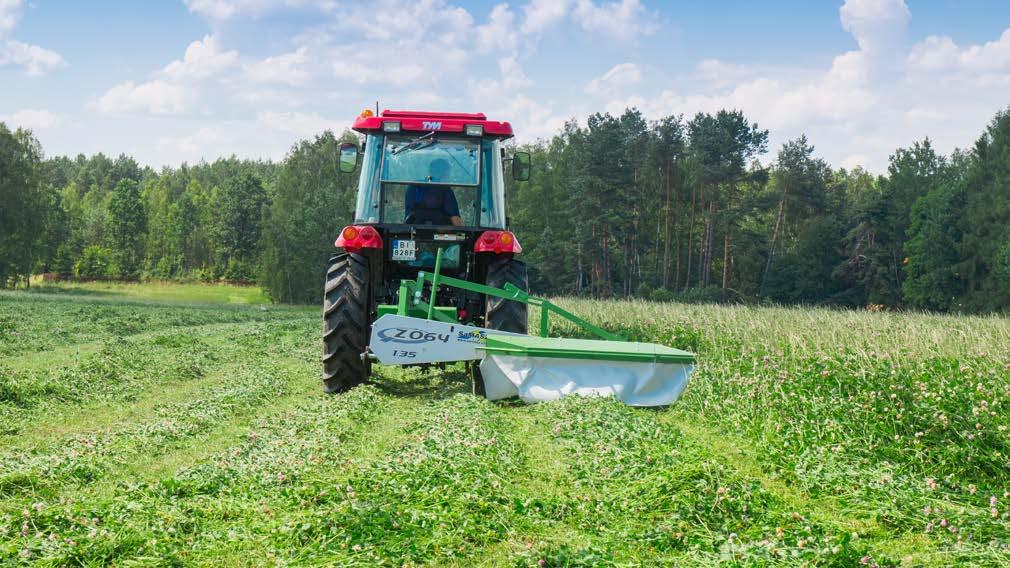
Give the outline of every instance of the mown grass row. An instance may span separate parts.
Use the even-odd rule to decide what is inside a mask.
[[[274,321],[303,317],[312,312],[304,308],[233,306],[225,305],[152,302],[141,299],[125,301],[121,297],[95,298],[67,295],[31,294],[0,291],[0,357],[7,359],[19,355],[29,357],[60,348],[80,346],[114,337],[120,338],[170,329],[183,329],[212,324]]]

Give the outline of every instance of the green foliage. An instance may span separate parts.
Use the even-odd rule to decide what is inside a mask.
[[[120,269],[114,259],[114,255],[113,251],[107,248],[99,246],[89,246],[84,248],[80,257],[74,264],[73,269],[73,276],[85,279],[107,279],[120,276]]]
[[[26,281],[45,250],[45,233],[54,203],[47,191],[42,179],[42,149],[30,131],[20,129],[12,132],[0,121],[0,288],[12,287],[22,280]]]
[[[216,246],[215,255],[219,265],[225,266],[225,271],[233,276],[251,277],[252,267],[258,260],[258,251],[262,229],[262,220],[264,209],[268,202],[268,197],[260,179],[251,173],[244,172],[227,180],[216,195],[215,204],[215,218],[212,231]]]
[[[131,179],[122,179],[116,185],[109,201],[109,209],[111,225],[110,230],[120,277],[133,278],[137,275],[143,253],[143,237],[146,230],[147,217],[141,199],[138,183]]]
[[[274,300],[286,303],[313,303],[320,297],[326,262],[333,250],[333,242],[341,229],[351,221],[357,185],[354,175],[337,175],[336,157],[339,142],[332,133],[327,132],[311,141],[302,141],[293,148],[282,167],[277,182],[277,191],[267,213],[263,238],[263,261],[259,280]]]

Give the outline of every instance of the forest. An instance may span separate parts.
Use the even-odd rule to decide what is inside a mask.
[[[893,151],[885,174],[835,168],[818,157],[814,143],[803,136],[769,149],[768,133],[738,110],[649,120],[632,108],[620,115],[594,114],[583,123],[571,121],[553,137],[517,147],[533,154],[533,176],[529,182],[510,181],[506,190],[509,224],[523,245],[532,289],[541,294],[645,298],[659,301],[767,303],[986,313],[1010,308],[1010,109],[997,114],[972,146],[943,155],[926,139]],[[0,287],[28,286],[30,275],[44,273],[75,279],[149,279],[256,282],[278,303],[317,303],[325,267],[338,231],[352,220],[357,177],[337,174],[336,147],[356,134],[326,132],[294,144],[281,163],[230,158],[154,170],[127,156],[47,156],[34,133],[0,124]]]

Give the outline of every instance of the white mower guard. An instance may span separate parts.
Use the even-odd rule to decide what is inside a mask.
[[[633,406],[665,406],[673,403],[685,389],[693,366],[693,356],[689,353],[658,345],[612,341],[543,338],[386,313],[373,324],[370,345],[371,353],[383,364],[401,365],[479,360],[487,399],[495,400],[517,397],[529,403],[555,400],[565,395],[611,396]]]

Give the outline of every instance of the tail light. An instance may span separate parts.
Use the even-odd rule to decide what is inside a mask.
[[[485,231],[478,239],[475,246],[475,252],[490,252],[498,254],[508,253],[517,254],[522,254],[522,248],[515,236],[511,231]]]
[[[335,242],[335,246],[343,249],[349,253],[357,253],[364,248],[379,249],[383,248],[382,240],[377,230],[371,226],[355,226],[351,225],[344,228]]]

